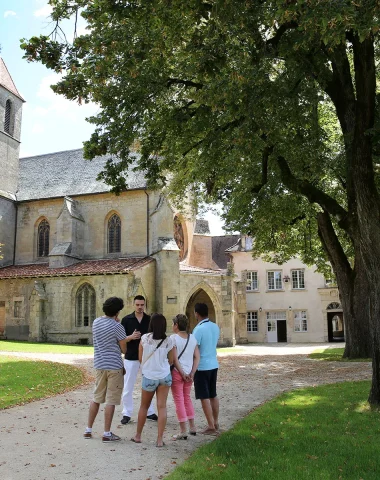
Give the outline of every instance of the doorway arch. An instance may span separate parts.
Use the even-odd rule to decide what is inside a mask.
[[[194,307],[196,303],[204,303],[208,306],[209,312],[209,319],[214,322],[218,324],[218,318],[220,318],[221,311],[219,303],[216,295],[212,288],[206,284],[202,282],[202,283],[193,288],[191,292],[190,292],[184,305],[184,310],[189,320],[189,326],[190,332],[193,330],[197,323],[194,313]]]

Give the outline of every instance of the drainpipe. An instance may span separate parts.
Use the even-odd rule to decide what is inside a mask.
[[[149,252],[149,195],[145,188],[144,193],[146,194],[147,198],[147,223],[146,227],[147,231],[146,245],[147,251],[147,255],[148,257],[150,253]]]

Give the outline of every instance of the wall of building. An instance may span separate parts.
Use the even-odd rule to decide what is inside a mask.
[[[299,259],[293,259],[282,265],[265,262],[260,258],[253,259],[250,252],[238,252],[233,254],[234,271],[240,279],[244,277],[246,271],[258,271],[258,290],[246,292],[246,305],[247,311],[256,311],[258,315],[258,332],[251,333],[247,332],[248,342],[268,342],[267,321],[267,312],[280,311],[286,311],[287,331],[287,341],[296,343],[311,342],[323,342],[327,340],[327,328],[325,324],[324,308],[321,303],[321,299],[318,289],[325,287],[324,276],[315,272],[315,268],[306,267]],[[269,291],[267,285],[267,273],[271,270],[281,270],[283,279],[286,275],[290,277],[289,283],[283,282],[283,290]],[[294,332],[294,315],[296,311],[307,311],[307,322],[308,328],[307,332]],[[292,269],[304,269],[305,283],[305,288],[298,290],[292,288],[291,273]]]
[[[147,296],[148,304],[155,301],[151,278],[154,277],[154,262],[133,273],[116,275],[106,275],[78,277],[47,277],[35,279],[27,279],[23,278],[0,280],[0,302],[5,301],[6,313],[5,337],[9,339],[18,339],[40,341],[48,341],[62,343],[79,343],[82,339],[92,343],[91,326],[85,327],[77,327],[75,323],[76,294],[78,290],[84,283],[88,283],[94,288],[96,295],[96,317],[103,315],[102,306],[107,297],[116,296],[123,298],[125,302],[125,307],[121,313],[121,317],[130,313],[132,302],[131,295],[143,293]],[[19,315],[15,317],[14,302],[21,302],[21,309]]]
[[[2,87],[0,87],[0,172],[7,172],[7,175],[0,175],[0,191],[7,192],[13,194],[17,191],[19,167],[19,151],[21,128],[22,106],[22,101],[18,98]],[[10,135],[4,131],[5,108],[8,98],[12,102],[11,119],[11,129],[12,135]]]
[[[3,266],[9,265],[13,263],[14,247],[15,236],[16,214],[16,206],[14,202],[0,196],[0,244],[3,244],[0,248],[0,267]]]
[[[147,211],[146,196],[144,191],[129,191],[117,196],[109,193],[93,195],[88,195],[72,198],[78,201],[78,208],[84,219],[84,259],[107,258],[117,258],[125,256],[145,256],[147,252]],[[39,220],[46,218],[50,225],[50,251],[57,241],[57,219],[63,207],[63,199],[48,199],[21,203],[19,207],[16,258],[16,263],[29,263],[39,261],[47,262],[47,258],[37,259],[37,231]],[[109,217],[115,212],[121,217],[121,252],[114,254],[107,254],[107,224]]]

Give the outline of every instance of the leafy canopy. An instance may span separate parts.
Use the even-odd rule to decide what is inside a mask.
[[[349,160],[347,154],[351,133],[338,109],[339,93],[345,74],[355,90],[355,45],[370,41],[377,49],[379,26],[379,3],[371,0],[187,0],[50,0],[53,10],[52,18],[56,23],[52,35],[24,39],[21,45],[28,61],[39,61],[58,72],[64,72],[64,78],[52,87],[55,92],[78,102],[96,102],[102,107],[98,115],[89,119],[97,128],[84,147],[86,158],[107,154],[120,160],[109,160],[102,176],[117,192],[126,187],[123,172],[131,162],[131,147],[138,138],[141,156],[138,167],[147,171],[150,186],[165,188],[174,201],[181,203],[185,192],[191,190],[194,201],[222,201],[228,227],[255,235],[257,251],[276,251],[276,261],[283,261],[297,253],[309,263],[325,264],[325,253],[317,238],[317,214],[324,211],[329,215],[346,254],[351,255],[350,233],[347,225]],[[62,20],[82,15],[87,23],[87,34],[74,37],[70,44],[59,33]],[[375,124],[369,133],[375,146],[380,133]]]

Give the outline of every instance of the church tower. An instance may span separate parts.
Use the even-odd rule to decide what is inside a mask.
[[[19,177],[19,155],[21,128],[22,110],[22,105],[24,101],[17,89],[2,58],[0,58],[0,242],[1,246],[0,255],[0,266],[8,265],[13,262],[16,222],[17,218],[16,205],[17,188]]]

